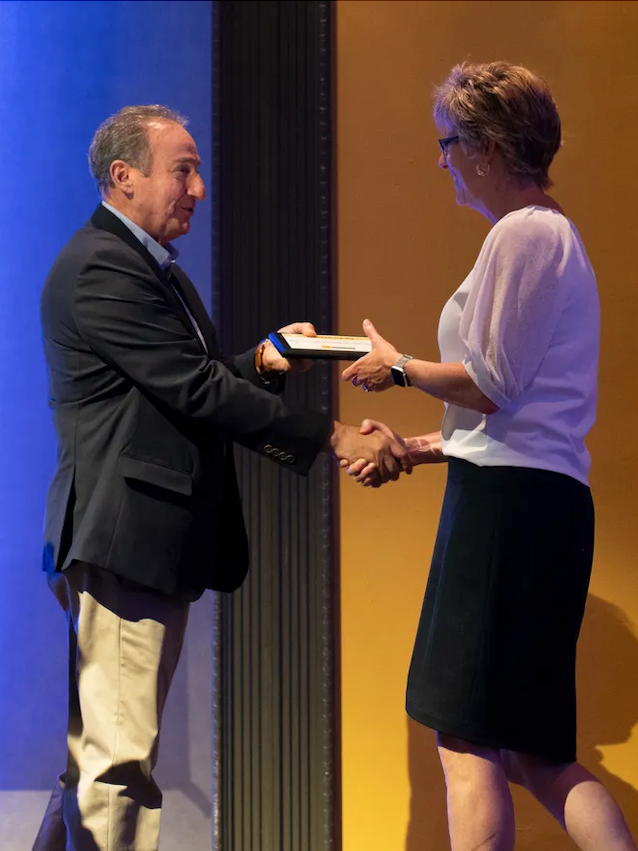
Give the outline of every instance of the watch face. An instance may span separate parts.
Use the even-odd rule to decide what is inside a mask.
[[[398,366],[391,366],[391,376],[394,384],[401,387],[406,387],[407,385],[405,372],[403,368]]]

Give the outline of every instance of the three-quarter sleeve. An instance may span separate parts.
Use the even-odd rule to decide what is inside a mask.
[[[459,331],[466,353],[462,364],[480,390],[500,408],[505,408],[525,391],[534,377],[547,351],[566,301],[566,284],[563,279],[564,251],[559,235],[544,223],[531,220],[510,222],[506,219],[498,223],[486,241],[473,271],[474,283],[463,308]]]

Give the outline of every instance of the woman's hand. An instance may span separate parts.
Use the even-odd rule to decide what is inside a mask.
[[[351,463],[346,460],[340,461],[340,466],[356,481],[367,487],[379,487],[383,482],[379,480],[374,464],[368,462],[364,459],[360,459]],[[408,450],[407,442],[385,424],[371,419],[364,419],[359,430],[361,435],[367,435],[377,431],[392,441],[396,441]],[[411,474],[412,470],[411,466],[404,466],[404,473]],[[391,480],[396,480],[396,476]]]
[[[372,351],[355,362],[343,371],[341,376],[343,380],[350,380],[354,386],[361,386],[365,391],[380,392],[392,386],[391,367],[399,360],[400,354],[393,345],[384,339],[376,330],[372,323],[367,318],[363,323],[363,330],[372,343]]]

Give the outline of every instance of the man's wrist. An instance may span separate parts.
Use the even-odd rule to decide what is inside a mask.
[[[266,371],[263,358],[266,342],[265,340],[262,340],[257,347],[255,351],[254,360],[255,369],[258,375],[263,375]]]
[[[324,448],[325,451],[333,453],[340,441],[344,428],[343,424],[336,420],[335,419]]]
[[[270,364],[268,360],[268,348],[274,348],[272,344],[269,340],[265,339],[260,342],[255,351],[255,367],[257,374],[261,376],[266,380],[271,380],[285,374],[286,370],[277,369]]]

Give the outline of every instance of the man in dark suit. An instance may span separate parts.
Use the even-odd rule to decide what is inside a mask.
[[[248,570],[248,549],[233,462],[232,442],[240,443],[294,472],[306,474],[319,452],[328,450],[343,462],[364,459],[375,463],[382,481],[410,467],[403,445],[379,431],[367,436],[320,413],[286,407],[279,395],[289,364],[268,341],[239,357],[224,358],[213,327],[190,280],[177,265],[172,241],[188,232],[195,206],[205,195],[197,149],[180,116],[163,107],[129,107],[102,123],[91,144],[90,163],[104,202],[62,250],[48,276],[42,295],[42,320],[52,408],[58,443],[58,467],[48,495],[45,531],[45,564],[51,587],[68,615],[70,660],[70,710],[67,769],[54,793],[34,848],[38,851],[156,851],[158,843],[161,794],[153,779],[162,711],[182,645],[189,604],[209,588],[231,592],[240,586]],[[293,323],[284,330],[314,335],[311,323]]]

